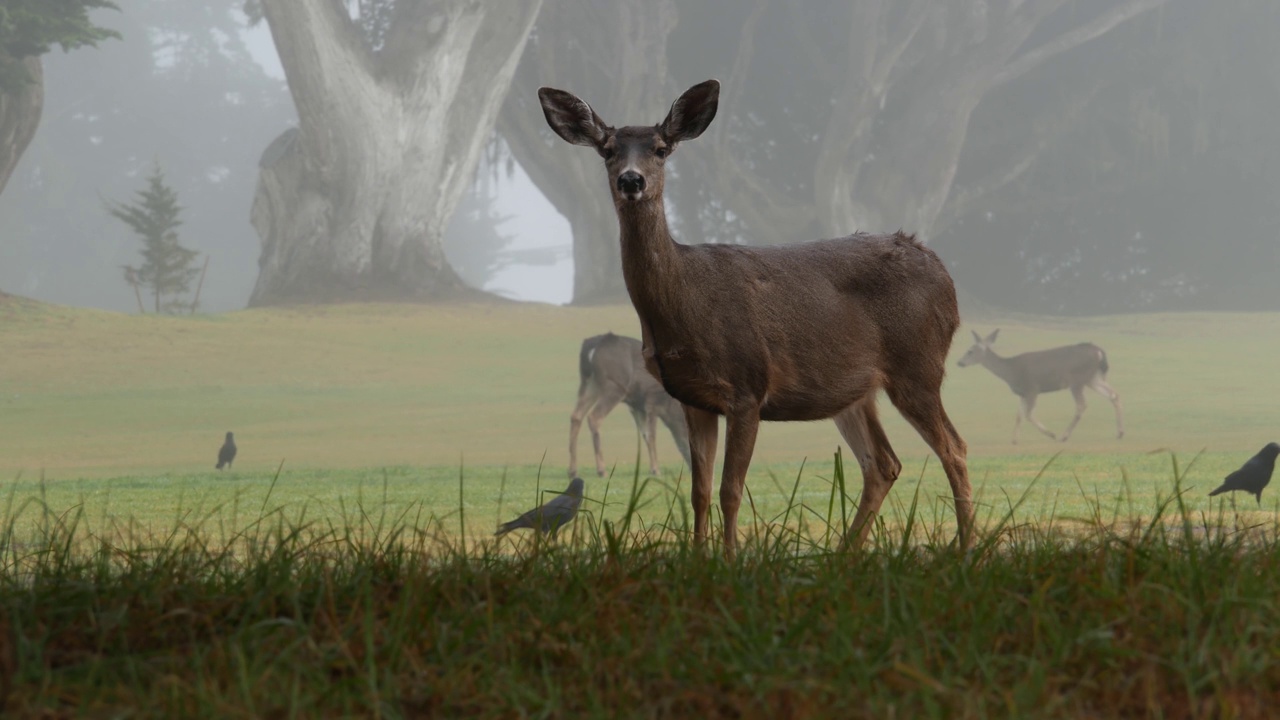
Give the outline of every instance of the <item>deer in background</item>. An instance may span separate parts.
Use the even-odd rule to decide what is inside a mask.
[[[580,350],[579,361],[580,382],[577,404],[571,416],[569,447],[570,457],[568,476],[577,477],[577,442],[582,422],[585,416],[593,440],[597,474],[602,477],[605,473],[599,428],[600,423],[620,401],[626,403],[647,446],[651,475],[658,475],[656,444],[656,423],[660,418],[668,428],[685,460],[689,462],[688,432],[682,408],[644,368],[640,340],[608,333],[584,339]]]
[[[1063,443],[1067,441],[1086,408],[1083,390],[1087,386],[1110,400],[1115,410],[1118,439],[1124,436],[1122,410],[1119,395],[1105,380],[1109,367],[1105,351],[1092,343],[1084,343],[1025,353],[1005,358],[997,355],[991,347],[1000,332],[998,328],[984,338],[971,330],[975,342],[958,362],[959,368],[979,363],[1005,382],[1020,400],[1020,407],[1015,419],[1012,442],[1016,445],[1021,422],[1023,417],[1051,439],[1057,439],[1056,435],[1033,417],[1037,395],[1069,388],[1076,403],[1076,414],[1060,438]]]
[[[972,504],[965,443],[945,413],[940,394],[948,351],[959,321],[954,285],[941,259],[912,236],[857,234],[843,238],[772,247],[676,243],[670,233],[663,203],[665,162],[680,143],[701,136],[716,114],[720,83],[710,79],[682,93],[660,124],[616,128],[605,123],[586,102],[567,92],[546,87],[537,91],[551,130],[569,143],[591,147],[602,157],[619,221],[622,267],[627,290],[641,322],[645,366],[684,407],[689,430],[695,539],[701,544],[707,534],[719,415],[726,418],[725,454],[720,493],[725,553],[734,553],[739,508],[760,422],[833,419],[861,466],[864,488],[853,523],[843,541],[847,548],[861,544],[901,468],[876,413],[875,396],[880,388],[939,456],[953,491],[961,545],[967,547],[972,537]]]

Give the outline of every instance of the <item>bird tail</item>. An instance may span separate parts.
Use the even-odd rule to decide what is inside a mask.
[[[216,464],[215,469],[219,469],[219,470],[223,468],[224,464],[221,460]]]
[[[526,527],[523,517],[501,524],[493,535],[496,537],[500,537],[514,530],[522,527]]]
[[[1219,495],[1228,491],[1226,485],[1222,485],[1209,493],[1210,497]]]

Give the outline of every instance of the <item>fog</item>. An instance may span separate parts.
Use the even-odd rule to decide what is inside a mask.
[[[123,37],[44,57],[44,106],[38,129],[0,197],[0,290],[58,303],[138,313],[138,299],[121,268],[141,264],[139,236],[106,209],[133,200],[157,167],[182,207],[178,241],[195,252],[194,269],[208,261],[197,310],[219,312],[275,303],[448,297],[449,277],[508,298],[555,303],[624,302],[612,208],[595,153],[553,142],[534,95],[542,84],[572,90],[616,125],[655,123],[683,88],[713,76],[724,86],[712,130],[674,155],[667,203],[681,242],[786,243],[869,230],[916,232],[945,259],[967,304],[1073,316],[1175,310],[1280,309],[1275,273],[1280,267],[1280,148],[1272,120],[1280,109],[1280,5],[1262,0],[1032,0],[1015,9],[979,1],[705,3],[689,8],[662,1],[639,11],[618,1],[481,2],[477,14],[516,41],[455,43],[462,21],[414,15],[409,0],[369,0],[345,5],[373,70],[368,79],[396,106],[394,76],[409,51],[447,68],[490,59],[493,67],[466,75],[452,96],[409,98],[392,112],[365,98],[323,97],[326,79],[279,55],[266,19],[250,18],[240,1],[120,0],[120,12],[94,12],[93,20]],[[345,133],[350,154],[318,190],[305,169],[326,153],[323,134]],[[293,126],[301,138],[276,165],[263,152]],[[352,108],[353,126],[297,102]],[[422,159],[419,167],[366,164],[383,156]],[[396,247],[386,269],[369,247]],[[529,29],[514,28],[517,5],[533,19]],[[402,277],[406,267],[431,267],[428,278]],[[424,124],[440,106],[449,109],[439,127]],[[351,206],[380,205],[363,216]]]

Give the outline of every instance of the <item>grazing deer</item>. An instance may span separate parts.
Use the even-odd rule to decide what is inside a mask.
[[[656,423],[659,418],[668,428],[685,460],[689,462],[688,433],[682,406],[644,369],[640,340],[608,333],[584,339],[579,358],[580,383],[577,404],[571,416],[569,447],[570,459],[568,475],[572,478],[577,476],[577,441],[582,422],[585,416],[593,440],[597,474],[603,476],[605,472],[599,428],[601,422],[621,400],[626,403],[647,446],[652,476],[658,474],[656,446]]]
[[[1120,396],[1105,380],[1109,367],[1105,351],[1092,343],[1084,343],[1025,353],[1006,358],[997,355],[991,347],[1000,332],[997,328],[985,338],[971,331],[975,343],[958,362],[959,368],[979,363],[1005,382],[1020,399],[1020,407],[1015,419],[1012,442],[1016,445],[1021,422],[1023,417],[1051,439],[1058,438],[1032,415],[1037,395],[1069,388],[1076,403],[1075,415],[1060,440],[1066,443],[1087,406],[1082,389],[1089,387],[1110,400],[1115,409],[1118,438],[1123,438],[1124,434]]]
[[[933,252],[910,235],[859,235],[776,247],[676,243],[670,234],[663,204],[665,161],[679,143],[701,136],[716,114],[720,84],[710,79],[681,94],[661,124],[616,128],[606,124],[587,103],[567,92],[549,88],[538,90],[545,118],[554,132],[569,143],[593,148],[602,156],[620,225],[621,258],[626,287],[641,322],[646,367],[684,407],[689,430],[695,539],[703,543],[707,534],[719,415],[726,418],[726,446],[720,496],[726,553],[734,553],[739,508],[760,422],[833,419],[863,469],[863,490],[855,519],[843,542],[853,548],[863,541],[901,467],[876,414],[876,393],[880,388],[939,456],[953,491],[962,547],[972,540],[972,505],[965,444],[945,413],[940,395],[946,356],[959,321],[955,290],[945,266]]]

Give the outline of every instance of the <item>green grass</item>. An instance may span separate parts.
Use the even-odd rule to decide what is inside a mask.
[[[630,511],[607,523],[582,515],[560,543],[458,544],[445,519],[411,511],[393,515],[356,503],[336,519],[313,519],[269,502],[235,524],[215,512],[158,540],[149,535],[95,536],[85,530],[82,513],[40,515],[35,542],[18,542],[12,530],[0,536],[0,710],[7,717],[96,716],[177,717],[701,717],[766,718],[873,717],[1264,717],[1278,698],[1280,551],[1276,525],[1242,526],[1229,515],[1193,513],[1172,493],[1147,509],[1148,523],[1101,514],[1069,534],[991,513],[973,551],[961,555],[949,544],[950,531],[908,510],[903,528],[879,528],[865,553],[835,553],[825,515],[800,526],[754,521],[738,557],[730,560],[690,545],[683,503],[664,504],[635,476],[621,499]],[[634,510],[652,508],[648,521]]]
[[[882,417],[905,468],[867,552],[833,553],[860,486],[831,459],[840,439],[830,423],[768,425],[761,433],[740,528],[744,550],[732,561],[689,544],[687,482],[669,437],[661,437],[662,478],[637,477],[638,440],[625,410],[606,421],[604,440],[610,478],[589,477],[584,511],[564,542],[545,546],[526,534],[492,542],[492,528],[565,484],[565,441],[581,338],[607,330],[637,334],[630,308],[356,306],[253,311],[198,318],[132,317],[0,298],[0,586],[0,714],[8,716],[279,717],[356,716],[415,717],[1077,717],[1081,716],[1260,717],[1276,704],[1280,571],[1276,495],[1213,503],[1203,494],[1280,429],[1280,315],[1139,315],[1067,321],[1024,318],[975,325],[983,333],[999,325],[1004,354],[1087,339],[1106,347],[1126,410],[1127,438],[1115,441],[1110,407],[1098,397],[1068,445],[1025,431],[1022,445],[1009,445],[1015,398],[984,369],[952,370],[945,391],[949,411],[969,444],[982,538],[973,553],[956,554],[947,483],[917,437],[886,404]],[[1056,430],[1071,417],[1070,397],[1060,393],[1041,398],[1039,417]],[[226,429],[236,430],[242,453],[230,473],[211,470]]]
[[[581,338],[607,330],[636,334],[634,315],[629,307],[576,308],[524,305],[430,307],[379,305],[258,310],[195,318],[140,317],[10,300],[0,300],[0,476],[20,500],[39,495],[54,509],[82,506],[93,523],[131,519],[160,532],[182,514],[261,499],[282,465],[273,497],[312,513],[331,514],[360,497],[380,497],[446,514],[457,507],[456,477],[461,466],[467,478],[463,501],[472,516],[494,525],[508,511],[533,503],[538,487],[563,487],[568,421],[577,386],[576,354]],[[1068,445],[1055,443],[1024,426],[1021,445],[1009,444],[1016,401],[1001,382],[982,368],[951,368],[944,399],[969,446],[971,473],[983,504],[1001,509],[1040,475],[1020,514],[1075,518],[1088,512],[1089,501],[1128,493],[1141,508],[1168,489],[1171,451],[1185,463],[1205,451],[1187,474],[1188,502],[1198,509],[1209,506],[1202,494],[1280,430],[1280,314],[1185,314],[1098,318],[985,320],[974,329],[1003,328],[998,346],[1006,354],[1086,339],[1106,347],[1113,368],[1109,377],[1124,399],[1128,436],[1116,442],[1110,406],[1091,393],[1089,410]],[[799,502],[818,503],[829,494],[833,452],[842,443],[832,423],[765,424],[747,485],[764,517],[783,509],[797,475]],[[886,402],[881,416],[905,467],[903,484],[919,485],[929,516],[946,516],[947,483],[919,438]],[[628,477],[636,460],[637,437],[628,413],[618,409],[605,423],[603,437],[608,467]],[[1042,396],[1038,416],[1057,431],[1071,418],[1071,397],[1063,392]],[[226,429],[236,430],[241,450],[234,472],[214,472],[213,457]],[[681,483],[677,452],[663,429],[659,449],[668,488]],[[580,463],[590,468],[590,438],[580,437]],[[605,482],[588,476],[588,496],[602,497]],[[968,325],[956,339],[952,361],[967,348]],[[498,507],[503,476],[507,506]]]

